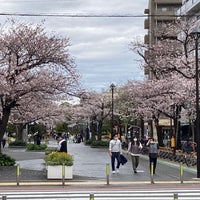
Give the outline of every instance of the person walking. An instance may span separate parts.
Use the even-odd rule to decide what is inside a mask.
[[[110,140],[109,145],[109,153],[111,158],[112,172],[114,175],[117,171],[117,173],[119,173],[120,159],[120,154],[122,154],[122,149],[121,142],[118,138],[118,134],[116,134],[114,135],[112,140]],[[117,162],[116,171],[115,170],[115,160],[117,160]]]
[[[66,152],[67,154],[67,144],[66,140],[61,137],[63,136],[56,136],[56,141],[57,139],[58,145],[57,150],[60,152]]]
[[[9,133],[5,132],[2,139],[2,147],[4,148],[5,147],[8,135],[8,134]]]
[[[140,154],[139,153],[142,148],[142,145],[138,140],[136,136],[135,135],[130,143],[129,142],[127,154],[129,153],[131,154],[132,166],[134,173],[137,173],[137,168],[139,164],[139,158]]]
[[[159,148],[158,143],[155,142],[154,138],[150,138],[147,143],[146,145],[149,146],[149,156],[150,170],[150,174],[153,174],[151,173],[155,174],[156,167],[157,163],[157,159],[159,154]],[[152,167],[153,164],[153,169]]]
[[[35,135],[36,144],[39,145],[41,144],[41,138],[42,140],[41,135],[39,132],[36,132]]]

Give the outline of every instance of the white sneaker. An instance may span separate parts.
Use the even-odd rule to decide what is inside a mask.
[[[119,174],[119,169],[116,169],[117,174]]]
[[[112,171],[113,174],[115,174],[115,171]]]

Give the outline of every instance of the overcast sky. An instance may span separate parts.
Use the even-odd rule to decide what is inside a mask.
[[[81,75],[81,82],[84,88],[88,90],[94,90],[98,92],[109,88],[110,84],[113,83],[118,86],[125,83],[129,80],[143,80],[144,76],[144,72],[140,67],[140,63],[135,60],[139,58],[129,50],[128,44],[133,40],[143,40],[144,34],[147,32],[144,29],[144,17],[138,17],[144,15],[144,9],[148,7],[148,0],[66,0],[0,0],[0,13],[19,14],[53,14],[86,15],[85,17],[72,17],[68,16],[62,17],[55,17],[37,16],[29,17],[25,16],[17,17],[22,20],[39,23],[44,19],[46,28],[57,33],[69,38],[71,45],[70,52],[76,63],[78,71]],[[87,15],[92,16],[95,15],[129,15],[136,15],[137,17],[87,17]],[[0,16],[0,22],[4,21],[6,16]]]

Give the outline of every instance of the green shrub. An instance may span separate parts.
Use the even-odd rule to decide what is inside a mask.
[[[45,154],[47,155],[53,152],[56,152],[57,150],[57,148],[55,147],[47,147],[45,150]]]
[[[85,141],[85,145],[91,145],[94,140],[90,140],[92,139]]]
[[[91,147],[95,148],[96,147],[108,147],[109,145],[109,141],[92,141],[91,146]]]
[[[51,153],[47,155],[46,155],[45,159],[46,165],[61,165],[72,166],[73,164],[73,156],[67,153],[63,152],[53,152]]]
[[[14,166],[15,164],[15,160],[9,156],[5,154],[0,153],[0,166]]]
[[[31,151],[32,150],[44,150],[48,147],[46,146],[48,145],[44,144],[39,145],[30,143],[26,145],[26,149]]]
[[[10,141],[9,146],[17,146],[26,147],[27,143],[23,141],[18,140],[16,141],[11,142]]]
[[[48,147],[44,150],[49,151],[57,151],[57,147]]]

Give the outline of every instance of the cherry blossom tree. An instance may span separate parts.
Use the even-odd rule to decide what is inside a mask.
[[[126,97],[126,104],[123,104],[123,110],[127,110],[134,118],[155,119],[155,125],[158,125],[158,121],[160,116],[164,116],[173,119],[175,123],[175,128],[177,125],[177,121],[179,118],[180,113],[174,113],[174,105],[176,108],[180,108],[180,106],[185,107],[185,111],[189,112],[184,116],[188,118],[186,119],[194,117],[192,115],[193,111],[188,107],[194,99],[193,91],[194,87],[191,86],[192,81],[182,81],[180,85],[180,79],[176,79],[174,76],[173,82],[170,78],[170,82],[168,79],[156,80],[148,80],[144,82],[140,82],[130,81],[124,86],[119,95],[119,98],[123,98]],[[162,145],[162,135],[160,130],[157,130],[159,143]],[[190,99],[188,98],[190,94]]]
[[[141,125],[141,118],[137,112],[137,114],[133,111],[135,107],[134,103],[135,105],[134,99],[131,99],[130,95],[128,88],[128,83],[123,86],[119,86],[115,91],[114,106],[114,118],[118,125],[121,133],[124,131],[125,135],[125,137],[128,132],[128,128],[133,125],[136,126],[140,126],[141,128],[141,133],[143,129]]]
[[[160,29],[155,29],[156,35],[158,35],[158,39],[156,43],[151,45],[146,45],[140,42],[136,41],[131,42],[130,47],[131,50],[141,56],[143,62],[143,66],[148,72],[153,74],[153,79],[160,79],[171,76],[173,74],[177,74],[188,79],[194,79],[195,75],[194,61],[194,55],[193,51],[195,47],[194,46],[194,42],[190,35],[190,31],[196,22],[194,19],[189,21],[177,19],[173,22],[166,24]]]
[[[84,94],[81,98],[80,105],[75,107],[73,117],[75,121],[80,121],[89,122],[91,129],[93,139],[95,135],[97,132],[98,140],[102,140],[101,139],[102,130],[104,122],[106,119],[110,119],[111,115],[111,94],[108,92],[98,93],[94,91],[92,91]]]
[[[147,45],[137,42],[131,42],[131,50],[140,55],[144,64],[144,68],[151,74],[150,78],[152,79],[139,86],[139,90],[133,88],[138,92],[134,94],[141,99],[138,101],[134,98],[136,102],[140,102],[136,106],[142,114],[148,115],[148,117],[153,115],[157,120],[161,113],[171,118],[177,117],[175,121],[177,121],[180,114],[178,111],[182,107],[184,107],[184,116],[191,120],[195,120],[195,109],[194,104],[195,87],[194,79],[196,75],[195,72],[195,62],[193,50],[194,50],[194,42],[190,36],[190,31],[197,21],[193,20],[187,21],[185,20],[178,19],[171,23],[167,24],[161,29],[155,29],[155,32],[158,37],[157,43],[153,45]],[[172,107],[176,107],[177,112],[175,116],[173,108]],[[142,94],[141,96],[137,94]]]
[[[0,97],[1,103],[0,110],[1,114],[0,133],[0,140],[6,130],[6,126],[9,120],[11,113],[18,111],[17,118],[31,118],[32,113],[37,119],[40,114],[44,116],[46,105],[53,101],[57,101],[66,100],[71,95],[76,95],[78,87],[78,83],[79,75],[77,74],[75,65],[73,60],[71,57],[68,49],[70,45],[69,43],[69,39],[60,37],[52,33],[47,33],[42,25],[36,25],[18,22],[14,20],[8,20],[6,24],[0,26],[1,33],[0,38]],[[37,118],[36,115],[36,109],[37,111]]]
[[[57,103],[53,101],[47,101],[43,99],[39,101],[35,101],[31,98],[31,104],[24,103],[23,106],[18,106],[12,109],[12,110],[11,114],[9,118],[9,121],[16,125],[17,132],[16,133],[16,139],[18,140],[22,140],[26,139],[22,137],[22,133],[23,129],[25,129],[28,124],[31,124],[36,122],[39,123],[46,125],[47,127],[54,126],[55,126],[56,123],[61,122],[65,122],[66,120],[66,113],[68,113],[68,107],[64,106],[62,105],[64,104]],[[25,102],[28,102],[27,98]]]

